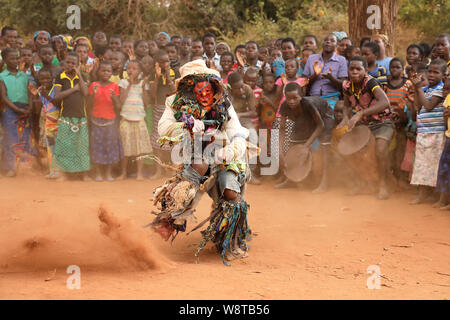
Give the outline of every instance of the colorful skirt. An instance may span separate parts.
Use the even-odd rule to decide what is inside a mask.
[[[438,173],[437,186],[437,191],[446,195],[450,195],[450,138],[446,137],[444,149],[442,153],[439,165]]]
[[[416,149],[414,165],[411,184],[436,187],[440,159],[445,143],[445,135],[443,131],[439,133],[418,133],[416,141]]]
[[[171,151],[171,147],[167,144],[161,146],[157,141],[160,137],[158,133],[158,124],[165,110],[165,106],[163,105],[155,105],[153,108],[153,131],[151,136],[151,140],[152,146],[155,149],[167,151]]]
[[[86,118],[76,118],[60,117],[58,124],[58,132],[56,137],[54,153],[54,158],[52,164],[55,168],[65,172],[81,172],[90,170],[89,138],[89,132]]]
[[[125,157],[145,155],[152,152],[152,147],[147,129],[146,123],[144,120],[136,121],[129,121],[123,118],[120,122],[120,132],[124,154]]]
[[[123,157],[122,143],[120,137],[117,119],[112,119],[94,118],[91,120],[90,135],[90,149],[91,159],[93,163],[103,165],[110,165],[119,162]]]

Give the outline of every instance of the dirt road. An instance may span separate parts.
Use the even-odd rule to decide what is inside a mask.
[[[201,254],[199,264],[195,264],[194,253],[201,234],[198,230],[189,236],[179,235],[172,246],[150,230],[140,228],[151,220],[151,192],[160,181],[137,182],[133,180],[110,183],[83,182],[73,181],[61,183],[47,181],[41,177],[18,177],[14,179],[0,178],[0,299],[450,299],[450,212],[442,212],[427,205],[411,206],[407,204],[412,194],[395,194],[389,201],[377,201],[374,196],[347,197],[342,190],[334,190],[322,195],[313,195],[307,190],[274,190],[272,182],[249,187],[248,201],[251,205],[248,221],[255,235],[248,259],[233,262],[232,267],[225,267],[210,244]],[[116,231],[103,231],[98,216],[99,205],[104,205],[117,221]],[[65,284],[69,275],[65,272],[69,265],[78,265],[81,271],[81,290],[69,290]],[[367,267],[377,265],[381,274],[381,286],[379,290],[367,289]],[[208,215],[212,200],[204,196],[197,211],[199,221]]]

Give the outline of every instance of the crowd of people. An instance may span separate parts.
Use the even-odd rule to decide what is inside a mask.
[[[5,177],[14,177],[20,164],[35,157],[48,179],[66,180],[76,173],[86,180],[113,181],[134,175],[138,181],[146,177],[159,178],[166,174],[162,168],[144,155],[154,155],[166,163],[170,163],[170,146],[158,144],[158,123],[165,109],[166,98],[176,91],[176,81],[180,76],[180,68],[188,62],[202,58],[208,67],[219,71],[242,126],[250,130],[250,141],[258,141],[258,129],[279,129],[277,140],[269,139],[266,144],[275,144],[282,164],[291,146],[300,144],[304,156],[312,149],[318,150],[323,158],[320,182],[314,192],[325,192],[328,187],[328,160],[337,156],[336,145],[345,134],[360,125],[368,126],[375,139],[376,168],[367,168],[378,175],[377,197],[386,200],[389,196],[388,182],[392,176],[399,187],[417,186],[417,192],[410,204],[423,203],[440,194],[435,205],[443,209],[450,209],[450,123],[446,122],[450,113],[449,83],[450,35],[440,34],[431,45],[426,43],[412,44],[406,49],[406,60],[387,56],[388,37],[381,34],[365,37],[357,44],[343,32],[331,32],[320,42],[315,35],[306,35],[299,43],[290,37],[271,40],[265,44],[249,41],[232,49],[226,42],[217,42],[214,34],[208,33],[197,39],[160,32],[154,39],[131,41],[114,34],[109,37],[102,31],[96,32],[91,39],[81,36],[74,38],[67,34],[52,36],[46,31],[37,31],[32,38],[24,43],[14,28],[6,25],[1,31],[0,47],[2,58],[0,80],[2,134],[2,170]],[[296,185],[280,171],[276,189]],[[354,178],[353,194],[365,190],[364,182]],[[251,183],[262,184],[254,165]]]

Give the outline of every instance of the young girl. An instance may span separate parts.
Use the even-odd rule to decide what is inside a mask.
[[[399,181],[405,185],[408,180],[408,176],[400,169],[405,153],[407,139],[406,134],[406,126],[408,123],[407,110],[414,110],[408,98],[412,86],[411,82],[402,76],[404,67],[401,59],[397,58],[393,58],[390,63],[390,76],[388,76],[388,82],[385,88],[385,91],[390,103],[393,112],[394,112],[398,115],[395,120],[396,130],[394,138],[391,146],[393,149],[391,153],[391,167],[393,168],[394,174]]]
[[[148,44],[146,40],[139,40],[135,42],[134,47],[134,52],[138,61],[142,60],[141,59],[149,54],[149,48]]]
[[[369,75],[377,79],[379,83],[384,87],[387,83],[387,70],[382,66],[377,64],[377,60],[380,55],[380,48],[377,43],[373,42],[369,42],[364,45],[361,50],[362,56],[366,59],[368,66],[368,71]]]
[[[119,83],[121,79],[128,78],[127,72],[125,70],[124,72],[125,55],[120,51],[113,51],[111,55],[112,74],[109,80],[109,81],[114,82],[118,84]]]
[[[44,117],[44,125],[43,127],[47,151],[49,174],[45,175],[47,179],[54,179],[59,178],[59,174],[52,164],[54,153],[55,142],[58,129],[58,122],[60,111],[60,109],[55,100],[55,92],[53,84],[53,78],[51,70],[44,68],[39,71],[38,76],[39,84],[40,86],[38,91],[42,110]]]
[[[449,122],[450,114],[450,78],[446,78],[444,86],[444,96],[446,98],[443,104],[444,108],[444,116],[447,123],[447,130],[445,133],[446,138],[445,143],[444,149],[442,153],[439,165],[438,173],[437,190],[440,194],[440,199],[436,206],[441,208],[443,210],[450,210],[450,168],[450,120]]]
[[[285,101],[284,88],[288,83],[295,82],[301,86],[303,91],[304,84],[306,84],[306,79],[298,76],[298,64],[296,58],[290,59],[286,61],[285,65],[285,69],[286,75],[282,74],[282,76],[277,80],[275,84],[277,88],[277,99],[280,103],[277,110],[277,116],[279,116],[279,111],[281,104]]]
[[[20,55],[19,70],[27,74],[29,81],[35,85],[37,76],[32,62],[33,56],[32,49],[24,47],[26,48],[20,48]]]
[[[39,54],[39,50],[41,46],[48,45],[50,45],[51,38],[50,34],[46,31],[36,31],[33,38],[34,40],[34,44],[35,52],[38,54],[34,56],[33,62],[37,65],[39,66],[39,64],[43,62],[40,58]],[[53,55],[51,61],[53,65],[57,66],[61,63],[60,62],[56,56],[57,55]]]
[[[411,66],[415,63],[418,62],[422,62],[424,55],[423,50],[419,45],[415,44],[410,44],[412,45],[409,45],[406,51],[406,59],[409,66]]]
[[[234,61],[234,58],[231,52],[226,51],[221,55],[220,60],[220,64],[222,68],[220,72],[222,80],[224,84],[228,84],[228,76],[233,72],[232,69]]]
[[[99,81],[92,83],[89,89],[88,106],[91,124],[90,131],[90,142],[91,160],[94,165],[95,163],[96,175],[95,181],[103,181],[101,169],[105,167],[105,179],[108,181],[115,181],[111,174],[112,165],[120,161],[122,157],[121,143],[120,139],[115,110],[120,108],[119,93],[119,88],[117,84],[109,81],[112,74],[112,67],[109,62],[101,61],[97,72]]]
[[[432,188],[436,187],[439,166],[439,162],[445,142],[445,123],[443,113],[443,107],[438,105],[444,100],[443,93],[443,81],[447,68],[447,63],[441,59],[436,59],[431,62],[428,68],[427,76],[429,85],[423,88],[421,87],[422,77],[414,73],[411,74],[411,81],[415,87],[415,95],[414,100],[415,108],[420,111],[417,116],[417,130],[416,149],[414,166],[411,184],[419,186],[419,193],[409,204],[419,204],[424,202],[429,194]]]
[[[273,73],[266,73],[263,77],[263,91],[257,102],[258,104],[257,110],[260,110],[259,115],[261,127],[267,129],[272,129],[272,125],[276,115],[276,111],[279,104],[277,98],[277,87],[275,86],[276,78]]]
[[[388,199],[389,195],[386,180],[389,171],[388,148],[394,133],[393,115],[390,109],[389,101],[386,95],[380,86],[379,82],[368,74],[367,69],[368,68],[367,61],[362,57],[357,56],[351,59],[349,65],[349,80],[343,81],[344,101],[346,108],[346,114],[349,114],[351,109],[352,118],[348,121],[348,131],[352,130],[354,126],[358,123],[368,126],[375,138],[376,144],[376,157],[378,165],[379,182],[378,199],[383,200]]]
[[[125,179],[127,175],[127,166],[129,157],[133,157],[146,155],[152,152],[151,142],[149,137],[145,120],[145,108],[149,106],[150,99],[146,79],[142,80],[140,77],[143,71],[141,64],[135,60],[131,60],[128,65],[127,71],[129,79],[122,79],[119,84],[120,90],[121,115],[120,128],[120,133],[122,140],[124,155],[122,162],[122,174],[118,179]],[[137,181],[143,181],[143,159],[137,161]]]
[[[29,80],[26,74],[18,70],[18,50],[11,48],[6,48],[1,53],[2,59],[6,64],[6,69],[0,75],[0,95],[2,98],[2,106],[3,112],[2,116],[3,138],[3,147],[2,162],[3,168],[7,177],[15,177],[15,173],[17,157],[20,151],[23,155],[30,154],[31,140],[31,132],[30,117],[32,110],[31,94],[28,89]]]
[[[58,124],[58,132],[56,138],[53,163],[57,168],[66,173],[83,173],[83,180],[89,181],[88,172],[90,169],[89,144],[89,134],[84,100],[88,93],[88,88],[81,74],[79,66],[79,56],[75,53],[69,51],[64,61],[64,71],[55,79],[55,100],[61,103],[62,108]],[[59,179],[64,181],[67,177],[63,175]]]
[[[179,78],[180,75],[170,68],[170,62],[168,54],[163,50],[159,50],[155,56],[156,63],[155,66],[155,79],[152,88],[152,97],[154,98],[155,104],[153,110],[153,130],[151,140],[152,146],[155,151],[157,156],[166,163],[170,163],[170,146],[164,145],[162,148],[157,141],[159,137],[158,130],[157,130],[159,121],[165,109],[165,103],[167,96],[174,92],[176,90],[175,83],[175,79]],[[157,166],[157,171],[154,178],[158,178],[162,172],[160,166]]]

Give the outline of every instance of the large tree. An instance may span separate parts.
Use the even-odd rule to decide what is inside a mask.
[[[395,50],[394,46],[395,30],[397,22],[398,4],[398,0],[348,0],[348,20],[350,37],[358,43],[362,37],[377,34],[386,34],[389,38],[390,45],[386,48],[387,55],[393,55]]]

